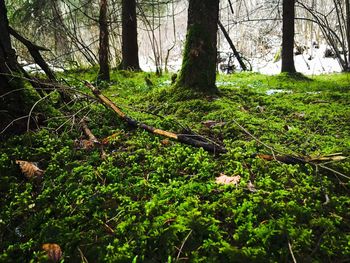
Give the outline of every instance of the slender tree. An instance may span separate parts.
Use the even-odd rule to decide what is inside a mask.
[[[294,55],[293,51],[294,47],[295,22],[295,0],[283,0],[283,25],[282,32],[283,30],[282,43],[282,72],[294,73],[296,72],[294,62]]]
[[[140,71],[138,52],[137,31],[136,5],[136,0],[122,0],[122,60],[121,64],[119,68],[121,69],[128,70]]]
[[[218,91],[215,85],[216,75],[217,46],[218,13],[219,11],[219,0],[208,0],[204,1],[200,0],[189,0],[187,32],[186,41],[181,71],[176,86],[179,87],[183,87],[205,92]]]
[[[107,0],[100,0],[100,5],[99,26],[100,31],[99,42],[99,65],[100,67],[98,76],[98,80],[110,81],[109,66],[109,61],[108,57],[109,49],[108,27],[107,18]]]

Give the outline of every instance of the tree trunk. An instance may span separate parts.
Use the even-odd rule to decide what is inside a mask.
[[[109,51],[108,27],[107,18],[107,0],[100,0],[100,5],[99,26],[100,31],[99,44],[99,65],[100,67],[98,75],[98,80],[108,81],[110,80],[108,55]]]
[[[12,47],[10,38],[9,31],[7,16],[7,12],[4,0],[0,0],[0,30],[1,34],[0,41],[0,74],[1,72],[0,79],[0,92],[4,89],[9,87],[9,76],[5,75],[11,73],[11,71],[17,71],[17,63],[15,51]]]
[[[10,36],[7,16],[7,12],[4,0],[0,0],[0,30],[1,34],[0,41],[0,95],[1,95],[7,92],[12,88],[10,82],[11,76],[6,76],[12,72],[18,72],[17,62],[15,50],[12,48]]]
[[[19,89],[23,86],[22,82],[18,79],[12,76],[20,71],[19,66],[17,62],[15,50],[12,48],[11,41],[9,33],[9,29],[7,16],[7,12],[4,0],[0,0],[0,30],[1,34],[0,41],[0,132],[5,128],[7,123],[20,115],[24,111],[23,106],[24,104],[19,92],[10,93],[5,96],[2,96],[9,92],[15,89]],[[13,126],[11,131],[15,131],[18,130],[18,127]],[[1,140],[1,133],[0,138]]]
[[[138,52],[137,31],[136,5],[136,0],[122,0],[122,60],[121,64],[119,68],[125,70],[129,70],[140,71]]]
[[[217,45],[218,16],[219,6],[219,0],[208,0],[204,1],[200,0],[189,0],[187,32],[185,48],[183,58],[182,67],[176,87],[195,89],[193,90],[208,92],[218,91],[215,85],[216,75]]]
[[[295,22],[295,0],[283,0],[283,27],[282,32],[283,30],[282,49],[282,72],[294,73],[296,72],[294,62],[294,55],[293,51],[294,47]]]
[[[350,73],[350,0],[345,0],[346,23],[345,27],[346,29],[347,47],[348,63],[348,67],[347,71],[349,71]]]

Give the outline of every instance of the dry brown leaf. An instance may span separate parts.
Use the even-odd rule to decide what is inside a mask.
[[[221,172],[219,177],[216,177],[216,183],[221,184],[227,184],[225,185],[230,184],[235,185],[237,186],[241,178],[239,175],[235,176],[228,176],[222,173]]]
[[[17,163],[20,167],[21,171],[28,179],[37,178],[42,178],[44,171],[37,167],[34,163],[26,161],[20,160],[16,160],[16,165]]]
[[[53,261],[54,262],[59,262],[62,256],[62,251],[59,245],[54,243],[46,243],[42,245],[42,249],[47,253],[49,260]]]
[[[171,143],[169,139],[163,139],[162,141],[161,139],[161,144],[165,146],[172,144]]]

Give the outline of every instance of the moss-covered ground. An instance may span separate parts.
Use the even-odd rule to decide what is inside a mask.
[[[40,129],[10,138],[0,143],[0,262],[44,262],[46,255],[41,250],[42,243],[57,243],[62,247],[64,262],[293,262],[293,256],[296,262],[350,262],[350,181],[344,176],[350,176],[350,158],[324,163],[328,170],[316,165],[293,165],[256,158],[256,154],[271,154],[272,147],[280,154],[292,154],[296,156],[324,156],[338,153],[347,158],[350,154],[350,74],[325,75],[308,78],[288,75],[270,76],[248,73],[218,76],[217,81],[220,93],[212,97],[189,94],[175,94],[169,83],[170,76],[149,76],[153,86],[145,82],[146,73],[113,72],[110,84],[103,85],[102,93],[110,98],[130,116],[155,127],[180,133],[191,130],[225,146],[228,153],[217,155],[129,127],[112,112],[99,104],[77,95],[64,116],[55,111],[47,113],[48,119]],[[86,115],[89,119],[89,126],[96,137],[101,139],[116,134],[105,149],[106,158],[102,160],[99,148],[87,150],[78,148],[75,141],[83,138],[76,121]],[[25,160],[36,162],[45,172],[42,182],[35,182],[25,179],[14,160]],[[95,81],[96,70],[65,73],[64,78],[79,91],[90,92],[78,79]],[[219,185],[214,180],[221,174],[241,177],[237,185]],[[33,112],[45,107],[48,102],[42,101]],[[49,102],[56,103],[53,94]]]

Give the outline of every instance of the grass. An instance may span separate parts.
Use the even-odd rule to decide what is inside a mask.
[[[287,75],[269,76],[251,73],[218,76],[219,94],[202,98],[188,94],[174,94],[169,82],[170,76],[149,75],[153,85],[146,85],[147,73],[113,72],[110,84],[102,84],[102,92],[132,117],[155,127],[181,133],[188,128],[224,145],[229,152],[215,156],[203,150],[164,139],[144,131],[128,127],[111,112],[99,104],[88,105],[84,100],[76,104],[71,111],[82,109],[75,117],[89,116],[89,126],[97,138],[104,138],[114,133],[115,137],[105,149],[107,157],[103,160],[98,149],[86,150],[78,148],[74,141],[83,137],[82,133],[68,122],[62,126],[65,119],[50,119],[47,126],[36,132],[10,138],[0,146],[0,207],[0,261],[35,262],[46,261],[46,254],[40,250],[43,243],[57,243],[62,247],[64,260],[68,262],[81,262],[84,256],[89,262],[291,262],[291,249],[298,262],[345,262],[349,260],[350,246],[349,180],[319,167],[308,165],[289,165],[273,161],[267,161],[252,157],[257,153],[271,154],[270,150],[245,132],[237,123],[265,144],[285,153],[303,156],[322,156],[340,152],[347,157],[350,152],[350,74],[322,75],[308,78]],[[35,161],[46,171],[42,183],[37,185],[25,179],[13,162],[17,159]],[[89,92],[79,80],[95,81],[96,70],[85,71],[65,73],[64,77],[81,91]],[[214,179],[221,174],[242,177],[237,185],[217,185]],[[330,168],[350,176],[350,158],[343,161],[327,163]],[[203,123],[212,120],[215,124],[209,128]],[[255,190],[247,188],[249,183],[254,184]]]

